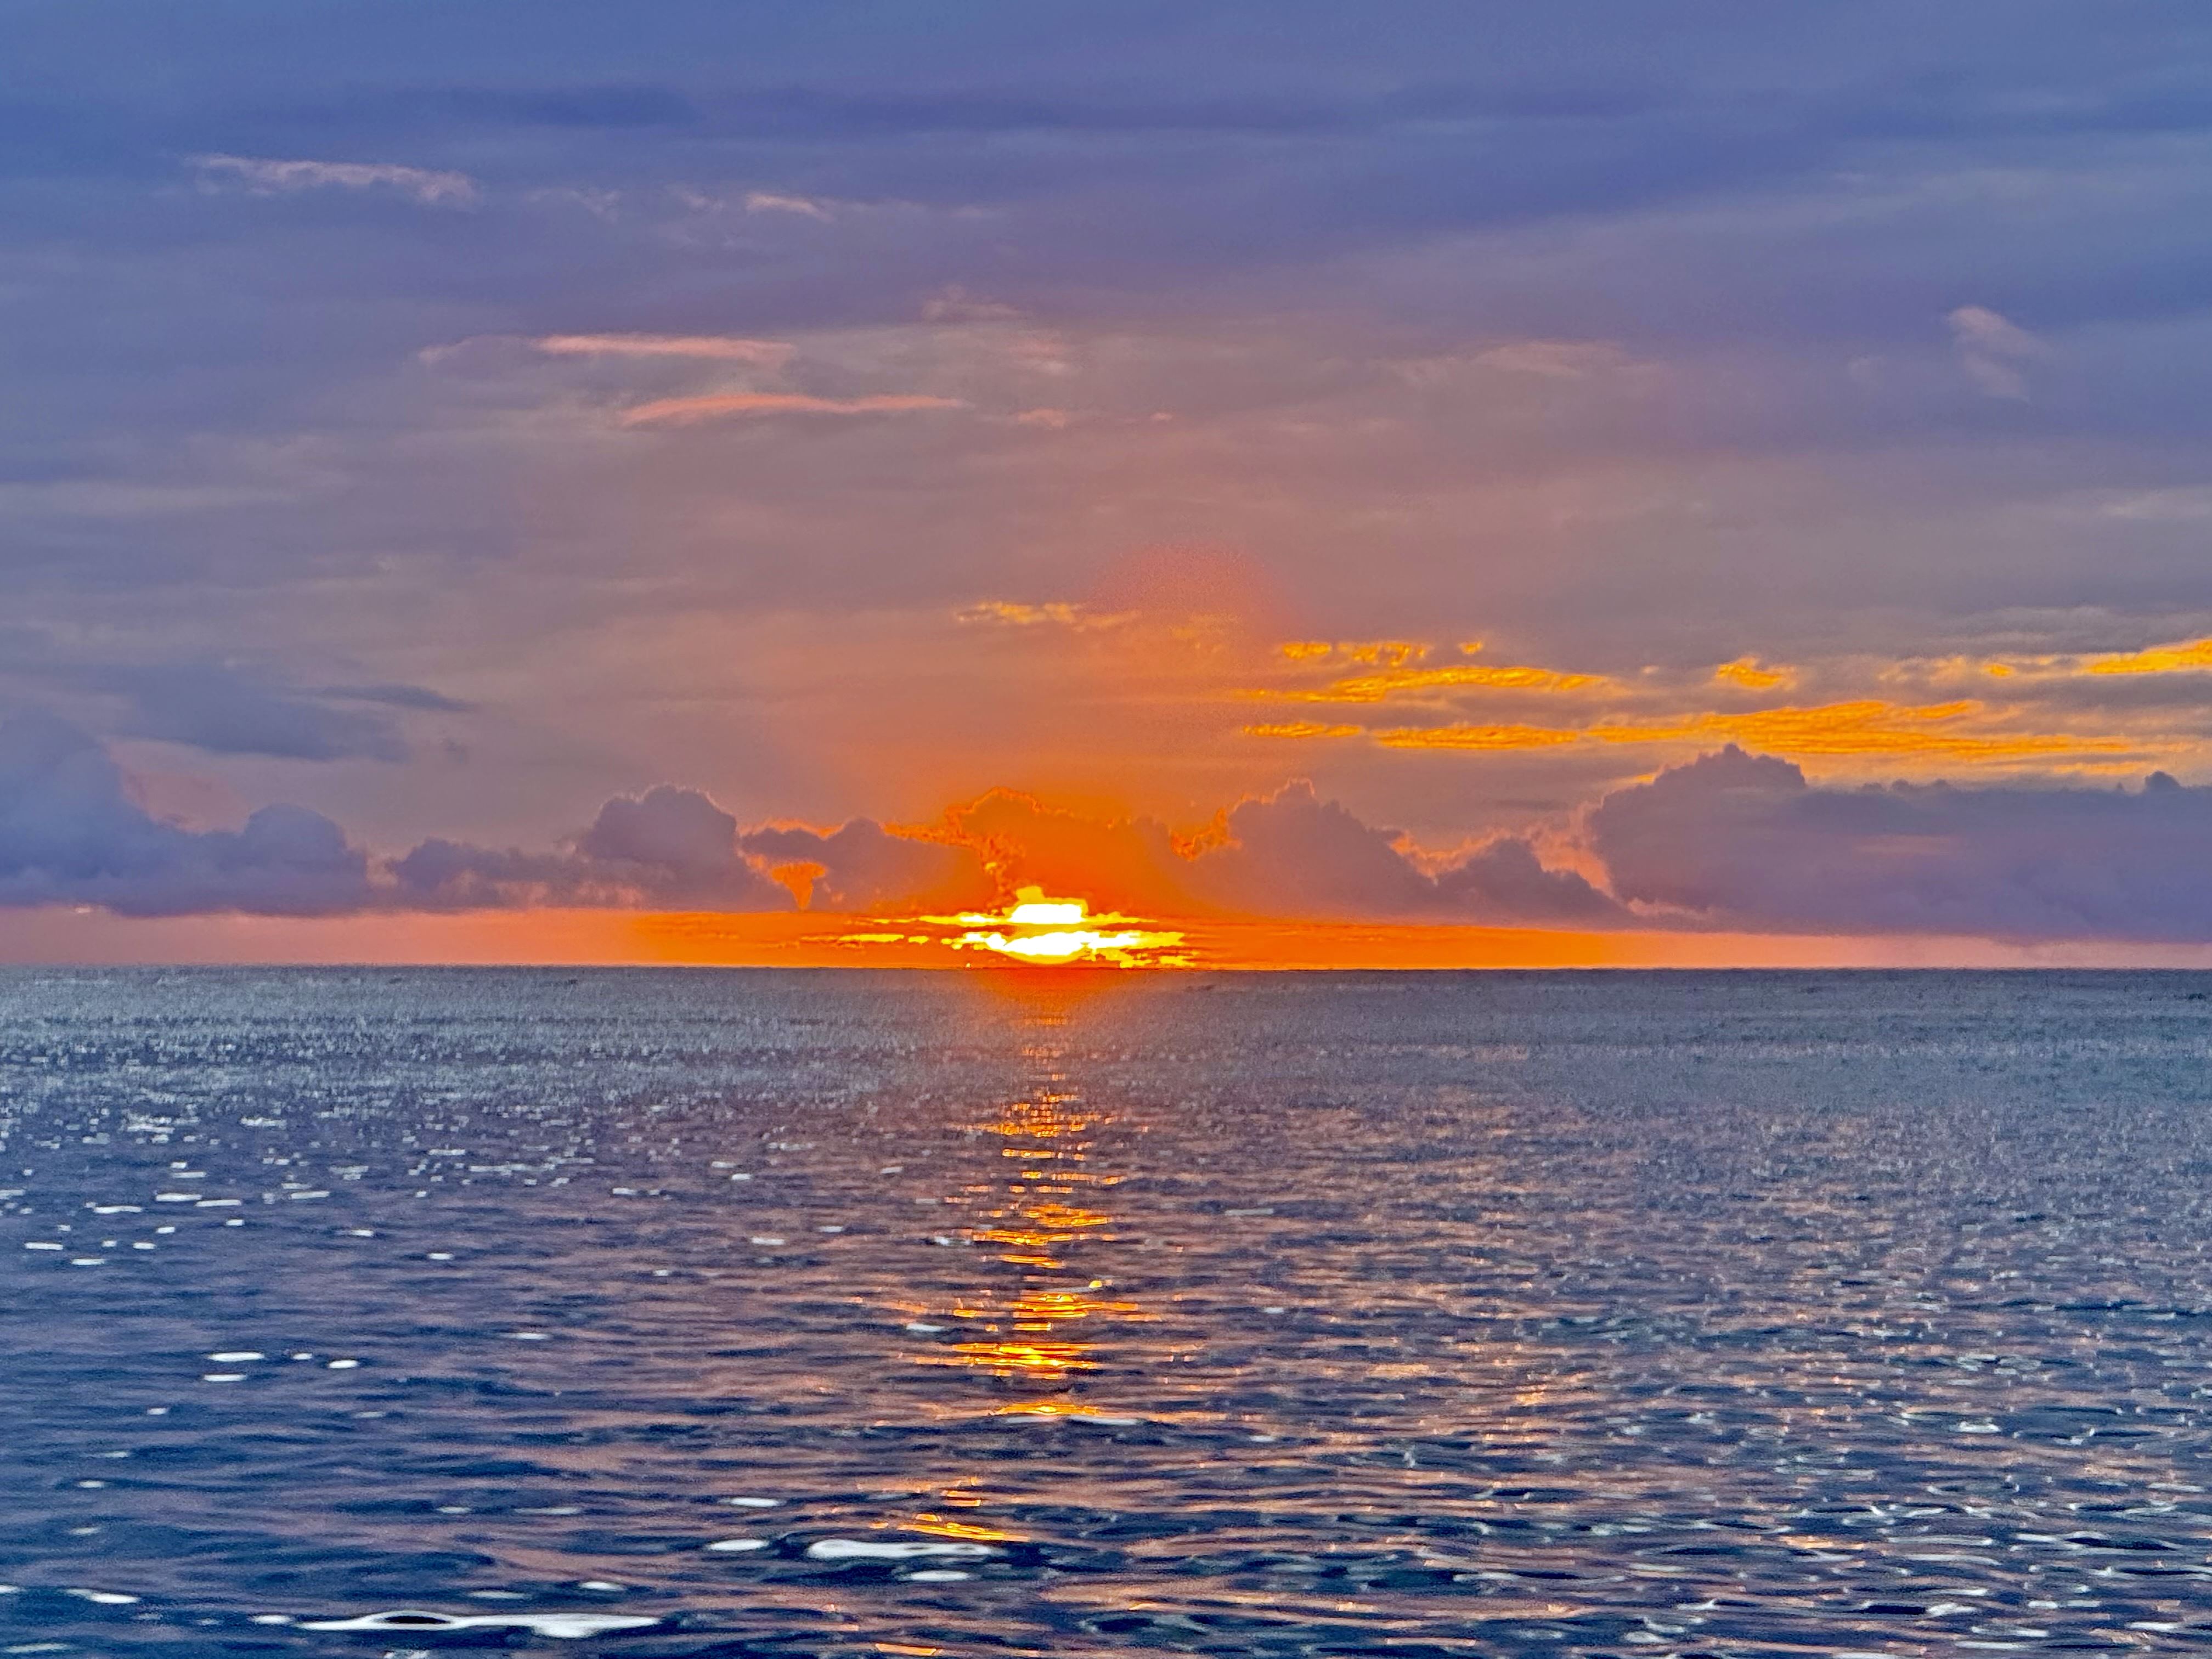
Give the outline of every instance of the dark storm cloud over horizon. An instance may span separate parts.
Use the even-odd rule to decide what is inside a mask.
[[[817,902],[859,907],[916,880],[915,844],[871,830],[1097,753],[1088,789],[1133,798],[1132,819],[1233,802],[1243,850],[1209,866],[1196,898],[1342,914],[1640,926],[1628,902],[1734,926],[2212,939],[2186,871],[2197,809],[2030,777],[1881,799],[1893,834],[1953,850],[1888,863],[1827,813],[1863,781],[1684,771],[1692,753],[1437,757],[1310,748],[1267,776],[1087,693],[996,773],[967,752],[892,796],[851,735],[911,702],[916,730],[989,751],[1002,708],[1055,695],[1036,673],[946,691],[981,655],[946,619],[991,601],[1080,605],[1144,549],[1198,544],[1247,557],[1279,637],[1490,639],[1514,657],[1629,678],[1751,658],[1788,663],[2112,650],[2211,635],[2212,16],[2197,5],[1603,3],[945,8],[211,3],[19,7],[0,104],[0,708],[54,708],[137,770],[205,769],[236,802],[304,800],[342,850],[264,835],[249,848],[94,811],[119,907],[256,905],[267,859],[278,906],[347,908],[352,859],[379,897],[776,905],[770,858],[823,865]],[[2020,721],[2154,737],[2137,751],[2201,784],[2212,672],[2053,681]],[[595,811],[690,779],[733,825],[845,824],[805,857],[744,828],[735,853],[638,860]],[[1584,840],[1610,893],[1537,855],[1547,836]],[[1373,824],[1475,854],[1416,868]],[[1879,882],[1819,876],[1820,902],[1757,870],[1863,868]],[[1831,701],[1886,695],[1879,667],[1826,672]],[[1735,881],[1705,863],[1705,838],[1758,848]],[[2110,876],[2094,893],[2051,873],[2070,859]],[[409,854],[388,872],[333,826]]]

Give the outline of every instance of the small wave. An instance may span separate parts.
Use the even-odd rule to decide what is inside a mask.
[[[442,1632],[518,1628],[556,1639],[580,1639],[614,1631],[647,1628],[659,1624],[659,1619],[651,1616],[580,1613],[518,1613],[458,1615],[403,1608],[349,1619],[305,1622],[300,1628],[322,1632]]]
[[[997,1555],[1001,1552],[992,1547],[977,1543],[929,1540],[881,1541],[831,1538],[817,1540],[806,1548],[806,1556],[817,1560],[858,1559],[901,1560],[928,1557],[975,1559]]]

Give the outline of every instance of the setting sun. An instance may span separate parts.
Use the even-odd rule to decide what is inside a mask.
[[[969,912],[956,918],[969,930],[950,941],[955,949],[981,949],[1037,965],[1108,963],[1119,966],[1178,965],[1185,960],[1180,954],[1166,954],[1183,944],[1183,933],[1120,925],[1143,920],[1110,913],[1090,916],[1084,901],[1048,898],[1040,887],[1019,888],[1015,903],[1002,914]],[[1117,924],[1110,932],[1085,923]]]

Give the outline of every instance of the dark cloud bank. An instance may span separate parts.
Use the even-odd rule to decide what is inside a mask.
[[[133,799],[125,774],[97,742],[48,715],[30,714],[0,721],[0,905],[90,905],[137,917],[229,911],[286,915],[329,915],[366,908],[378,900],[368,858],[329,817],[303,808],[282,805],[262,807],[237,831],[192,832],[158,820]]]
[[[2181,942],[2212,939],[2212,788],[2190,788],[2158,772],[2140,790],[1894,785],[1852,790],[1815,787],[1793,763],[1729,748],[1607,796],[1589,815],[1591,844],[1623,900],[1671,907],[1743,927],[1812,932],[1948,933],[2045,939],[2118,939]]]
[[[1606,872],[1610,894],[1573,871],[1547,867],[1527,842],[1498,839],[1439,870],[1425,869],[1381,830],[1300,783],[1237,805],[1194,846],[1147,820],[1101,823],[1002,793],[956,811],[935,840],[914,839],[858,819],[829,833],[795,828],[745,829],[702,793],[665,785],[605,803],[591,825],[560,850],[528,852],[432,839],[389,862],[374,858],[325,816],[295,805],[264,806],[236,830],[194,831],[160,820],[135,800],[127,775],[97,742],[57,719],[34,713],[0,721],[0,906],[95,906],[134,917],[228,912],[286,916],[580,905],[743,911],[793,908],[863,913],[985,903],[1023,879],[1064,888],[1079,878],[1103,881],[1133,905],[1273,915],[1595,927],[1671,924],[1774,931],[2188,942],[2212,939],[2212,788],[2189,788],[2156,773],[2140,788],[1915,786],[1822,788],[1789,763],[1729,748],[1607,795],[1586,815],[1587,845]]]

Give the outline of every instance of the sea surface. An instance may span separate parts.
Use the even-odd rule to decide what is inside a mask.
[[[68,970],[0,975],[0,1653],[112,1655],[975,1655],[1748,1656],[2212,1652],[2212,976],[2180,974],[1319,974]]]

